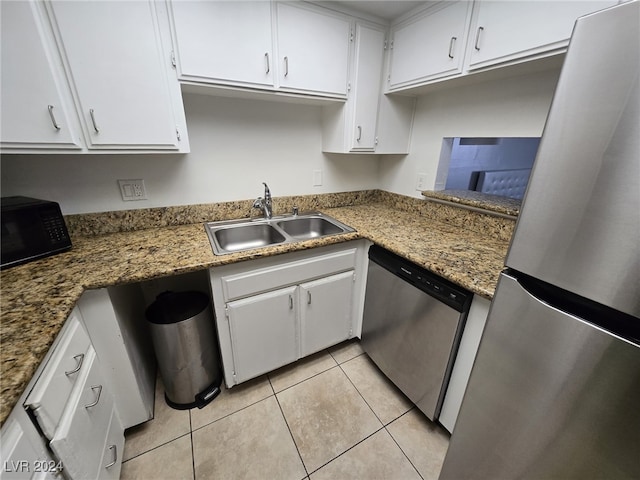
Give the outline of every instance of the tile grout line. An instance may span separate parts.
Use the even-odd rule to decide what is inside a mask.
[[[328,465],[354,448],[382,430],[385,429],[385,426],[381,424],[381,427],[354,444],[347,449],[340,453],[330,460],[320,466],[314,470],[311,474],[315,473],[324,467]]]
[[[424,478],[391,433],[387,427],[417,407],[414,405],[408,410],[385,424],[380,418],[357,387],[353,382],[347,373],[342,367],[342,364],[352,360],[362,355],[361,354],[344,362],[338,364],[342,371],[361,397],[365,403],[370,409],[382,425],[381,429],[377,430],[374,434],[383,429],[384,429],[398,447],[404,456],[409,462],[414,469],[423,480]],[[334,458],[336,458],[350,450],[358,444],[365,440],[373,435],[373,433],[360,442],[357,443],[341,454]]]
[[[336,366],[341,370],[350,383],[355,389],[358,394],[369,408],[380,423],[380,427],[373,432],[351,446],[328,461],[321,465],[307,475],[313,474],[340,457],[348,452],[377,433],[384,429],[386,430],[386,426],[378,416],[363,396],[361,392],[357,388],[351,379],[342,367],[342,364],[346,363],[357,358],[365,353],[365,352],[360,353],[346,360],[341,363],[327,350],[328,352],[337,364]],[[336,367],[331,367],[331,368],[325,371],[325,372],[334,368]],[[309,377],[309,379],[316,376]],[[400,418],[401,414],[398,418]],[[286,422],[286,416],[285,419]],[[305,468],[306,471],[306,465]]]
[[[306,475],[304,476],[308,479],[310,474],[300,452],[299,448],[296,442],[286,417],[274,388],[271,382],[271,379],[269,378],[269,382],[273,391],[274,391],[274,396],[286,425],[299,457]]]
[[[271,396],[276,394],[274,393],[269,395],[239,409],[229,413],[221,417],[209,422],[202,425],[192,430],[193,433],[226,418],[253,406]],[[271,387],[272,391],[273,392],[273,387]],[[260,377],[255,377],[258,378]]]
[[[393,441],[398,447],[402,453],[420,477],[424,480],[423,476],[418,469],[414,464],[401,446],[391,432],[387,428],[390,424],[396,421],[410,412],[417,408],[415,405],[410,409],[404,413],[399,416],[391,422],[384,426],[384,428],[387,432]]]
[[[193,437],[193,425],[192,420],[191,411],[189,408],[188,413],[189,411],[189,415],[190,433],[189,431],[191,445],[192,465],[192,476],[193,480],[196,480],[195,458],[194,442]]]

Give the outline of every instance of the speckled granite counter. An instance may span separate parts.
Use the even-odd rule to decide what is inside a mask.
[[[453,213],[427,205],[424,201],[382,192],[364,195],[349,206],[337,207],[325,204],[320,210],[357,229],[354,233],[214,257],[202,223],[169,226],[91,236],[74,236],[71,251],[1,272],[0,373],[1,384],[0,407],[0,423],[5,420],[48,350],[72,309],[84,290],[140,281],[199,270],[214,266],[361,238],[366,238],[427,268],[486,298],[492,297],[504,259],[512,227],[507,220],[481,219],[473,212]]]
[[[462,190],[443,190],[439,191],[424,191],[420,193],[428,200],[437,200],[454,203],[504,215],[517,216],[519,213],[521,205],[521,200],[474,191]]]

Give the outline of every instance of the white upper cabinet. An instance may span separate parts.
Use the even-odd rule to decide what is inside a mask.
[[[339,96],[346,96],[347,92],[350,37],[350,22],[348,18],[329,11],[312,8],[304,5],[277,3],[277,44],[279,68],[279,86],[285,89]]]
[[[353,121],[350,126],[350,145],[352,150],[360,150],[371,151],[375,150],[376,140],[376,129],[379,100],[381,89],[381,78],[384,56],[385,30],[359,23],[356,26],[356,44],[354,64],[354,75],[352,84],[353,114]]]
[[[71,102],[67,83],[59,66],[60,60],[52,40],[44,26],[42,17],[34,2],[4,1],[0,3],[1,85],[1,126],[0,133],[3,150],[14,148],[53,149],[79,149],[81,145],[80,133]]]
[[[90,148],[121,149],[161,149],[179,150],[180,134],[177,128],[173,111],[167,72],[162,54],[160,34],[155,17],[154,2],[142,1],[114,2],[110,1],[79,2],[73,1],[54,1],[47,4],[60,39],[83,128]]]
[[[469,40],[469,49],[468,62],[470,70],[481,68],[494,64],[508,62],[535,55],[556,53],[560,49],[564,49],[567,45],[577,18],[617,3],[616,1],[508,1],[487,1],[481,0],[476,3],[476,10]]]
[[[273,86],[273,66],[271,4],[267,1],[219,1],[213,2],[191,1],[175,1],[170,4],[176,47],[179,53],[177,60],[180,80],[199,82],[211,82],[265,86]]]
[[[413,83],[461,73],[463,64],[467,35],[471,13],[472,2],[460,1],[440,4],[395,26],[392,30],[390,60],[389,89]]]
[[[323,108],[323,151],[335,153],[372,152],[376,149],[378,109],[381,92],[381,78],[384,56],[385,28],[379,25],[367,24],[357,21],[355,29],[355,53],[352,59],[351,73],[352,79],[348,101],[344,104],[329,105]]]
[[[245,88],[326,97],[346,97],[347,91],[350,42],[350,19],[332,11],[305,3],[283,3],[264,1],[172,1],[169,8],[176,60],[180,81],[187,84]]]
[[[615,0],[594,1],[590,0],[545,0],[477,1],[457,0],[427,5],[424,10],[402,19],[391,27],[392,46],[388,68],[386,90],[390,92],[406,90],[471,73],[538,59],[565,52],[575,22],[578,17],[616,4]]]

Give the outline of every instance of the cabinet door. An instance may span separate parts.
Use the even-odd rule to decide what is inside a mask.
[[[575,22],[578,17],[615,4],[615,1],[521,1],[515,2],[493,1],[477,1],[474,24],[469,41],[469,69],[475,69],[498,63],[505,62],[566,47]]]
[[[70,118],[70,112],[61,91],[69,89],[63,72],[58,69],[59,60],[57,53],[49,50],[50,39],[35,2],[2,1],[0,5],[1,29],[0,27],[1,63],[0,95],[1,99],[1,123],[0,135],[3,148],[23,147],[38,148],[80,148],[79,139],[72,129]]]
[[[295,6],[291,4],[277,3],[277,36],[279,71],[279,87],[287,89],[305,91],[320,94],[338,96],[346,96],[347,92],[350,33],[350,22],[343,17],[328,11],[321,11],[302,6]]]
[[[105,379],[112,388],[118,417],[125,429],[144,422],[152,418],[156,375],[156,362],[149,336],[149,325],[139,319],[144,318],[145,302],[139,285],[132,284],[102,289],[85,291],[80,298],[77,305],[82,322],[88,333],[92,344],[100,360]]]
[[[301,357],[308,355],[338,343],[348,338],[352,329],[352,302],[354,275],[353,270],[300,285],[300,295]]]
[[[41,436],[24,409],[16,406],[12,411],[0,430],[0,457],[2,464],[2,470],[0,470],[0,478],[22,479],[45,478],[54,478],[60,464],[52,459]],[[36,465],[43,465],[41,477],[36,477],[33,470]]]
[[[177,149],[177,136],[167,75],[163,62],[158,27],[152,2],[136,0],[124,2],[104,1],[81,2],[73,1],[54,1],[49,4],[62,42],[86,135],[92,148],[124,148]]]
[[[103,451],[114,410],[114,404],[112,394],[101,373],[95,352],[92,347],[84,360],[89,367],[73,391],[62,419],[50,444],[52,450],[61,461],[67,474],[72,478],[97,478],[102,467],[100,463],[103,456]]]
[[[379,28],[374,28],[358,23],[356,27],[356,44],[353,89],[353,116],[351,142],[351,150],[356,151],[374,151],[376,142],[376,119],[377,119],[384,51],[385,32]]]
[[[235,381],[239,383],[290,363],[297,359],[297,332],[296,309],[297,302],[296,287],[290,287],[227,303],[227,309],[233,356]]]
[[[199,1],[174,1],[171,5],[181,79],[204,82],[216,82],[273,86],[273,64],[271,26],[271,2],[259,1],[232,2],[228,1],[205,2]]]
[[[114,410],[111,417],[107,433],[106,441],[103,450],[99,473],[97,478],[101,480],[116,480],[120,478],[120,474],[124,449],[125,438],[124,437],[124,429],[121,424],[118,416]]]
[[[428,11],[424,16],[399,25],[394,28],[392,34],[392,45],[390,65],[389,85],[390,89],[419,81],[424,81],[450,75],[461,73],[472,2],[460,1],[454,3],[444,4],[440,9]]]
[[[46,366],[25,402],[26,407],[32,410],[43,433],[49,440],[53,437],[73,390],[90,366],[87,360],[89,352],[93,350],[88,336],[81,324],[80,317],[76,309],[74,309],[68,320],[61,338]]]

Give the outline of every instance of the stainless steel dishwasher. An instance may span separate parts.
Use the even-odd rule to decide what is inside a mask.
[[[431,420],[438,419],[472,297],[472,293],[380,247],[372,246],[369,251],[369,262],[361,343],[364,350],[385,375]]]

